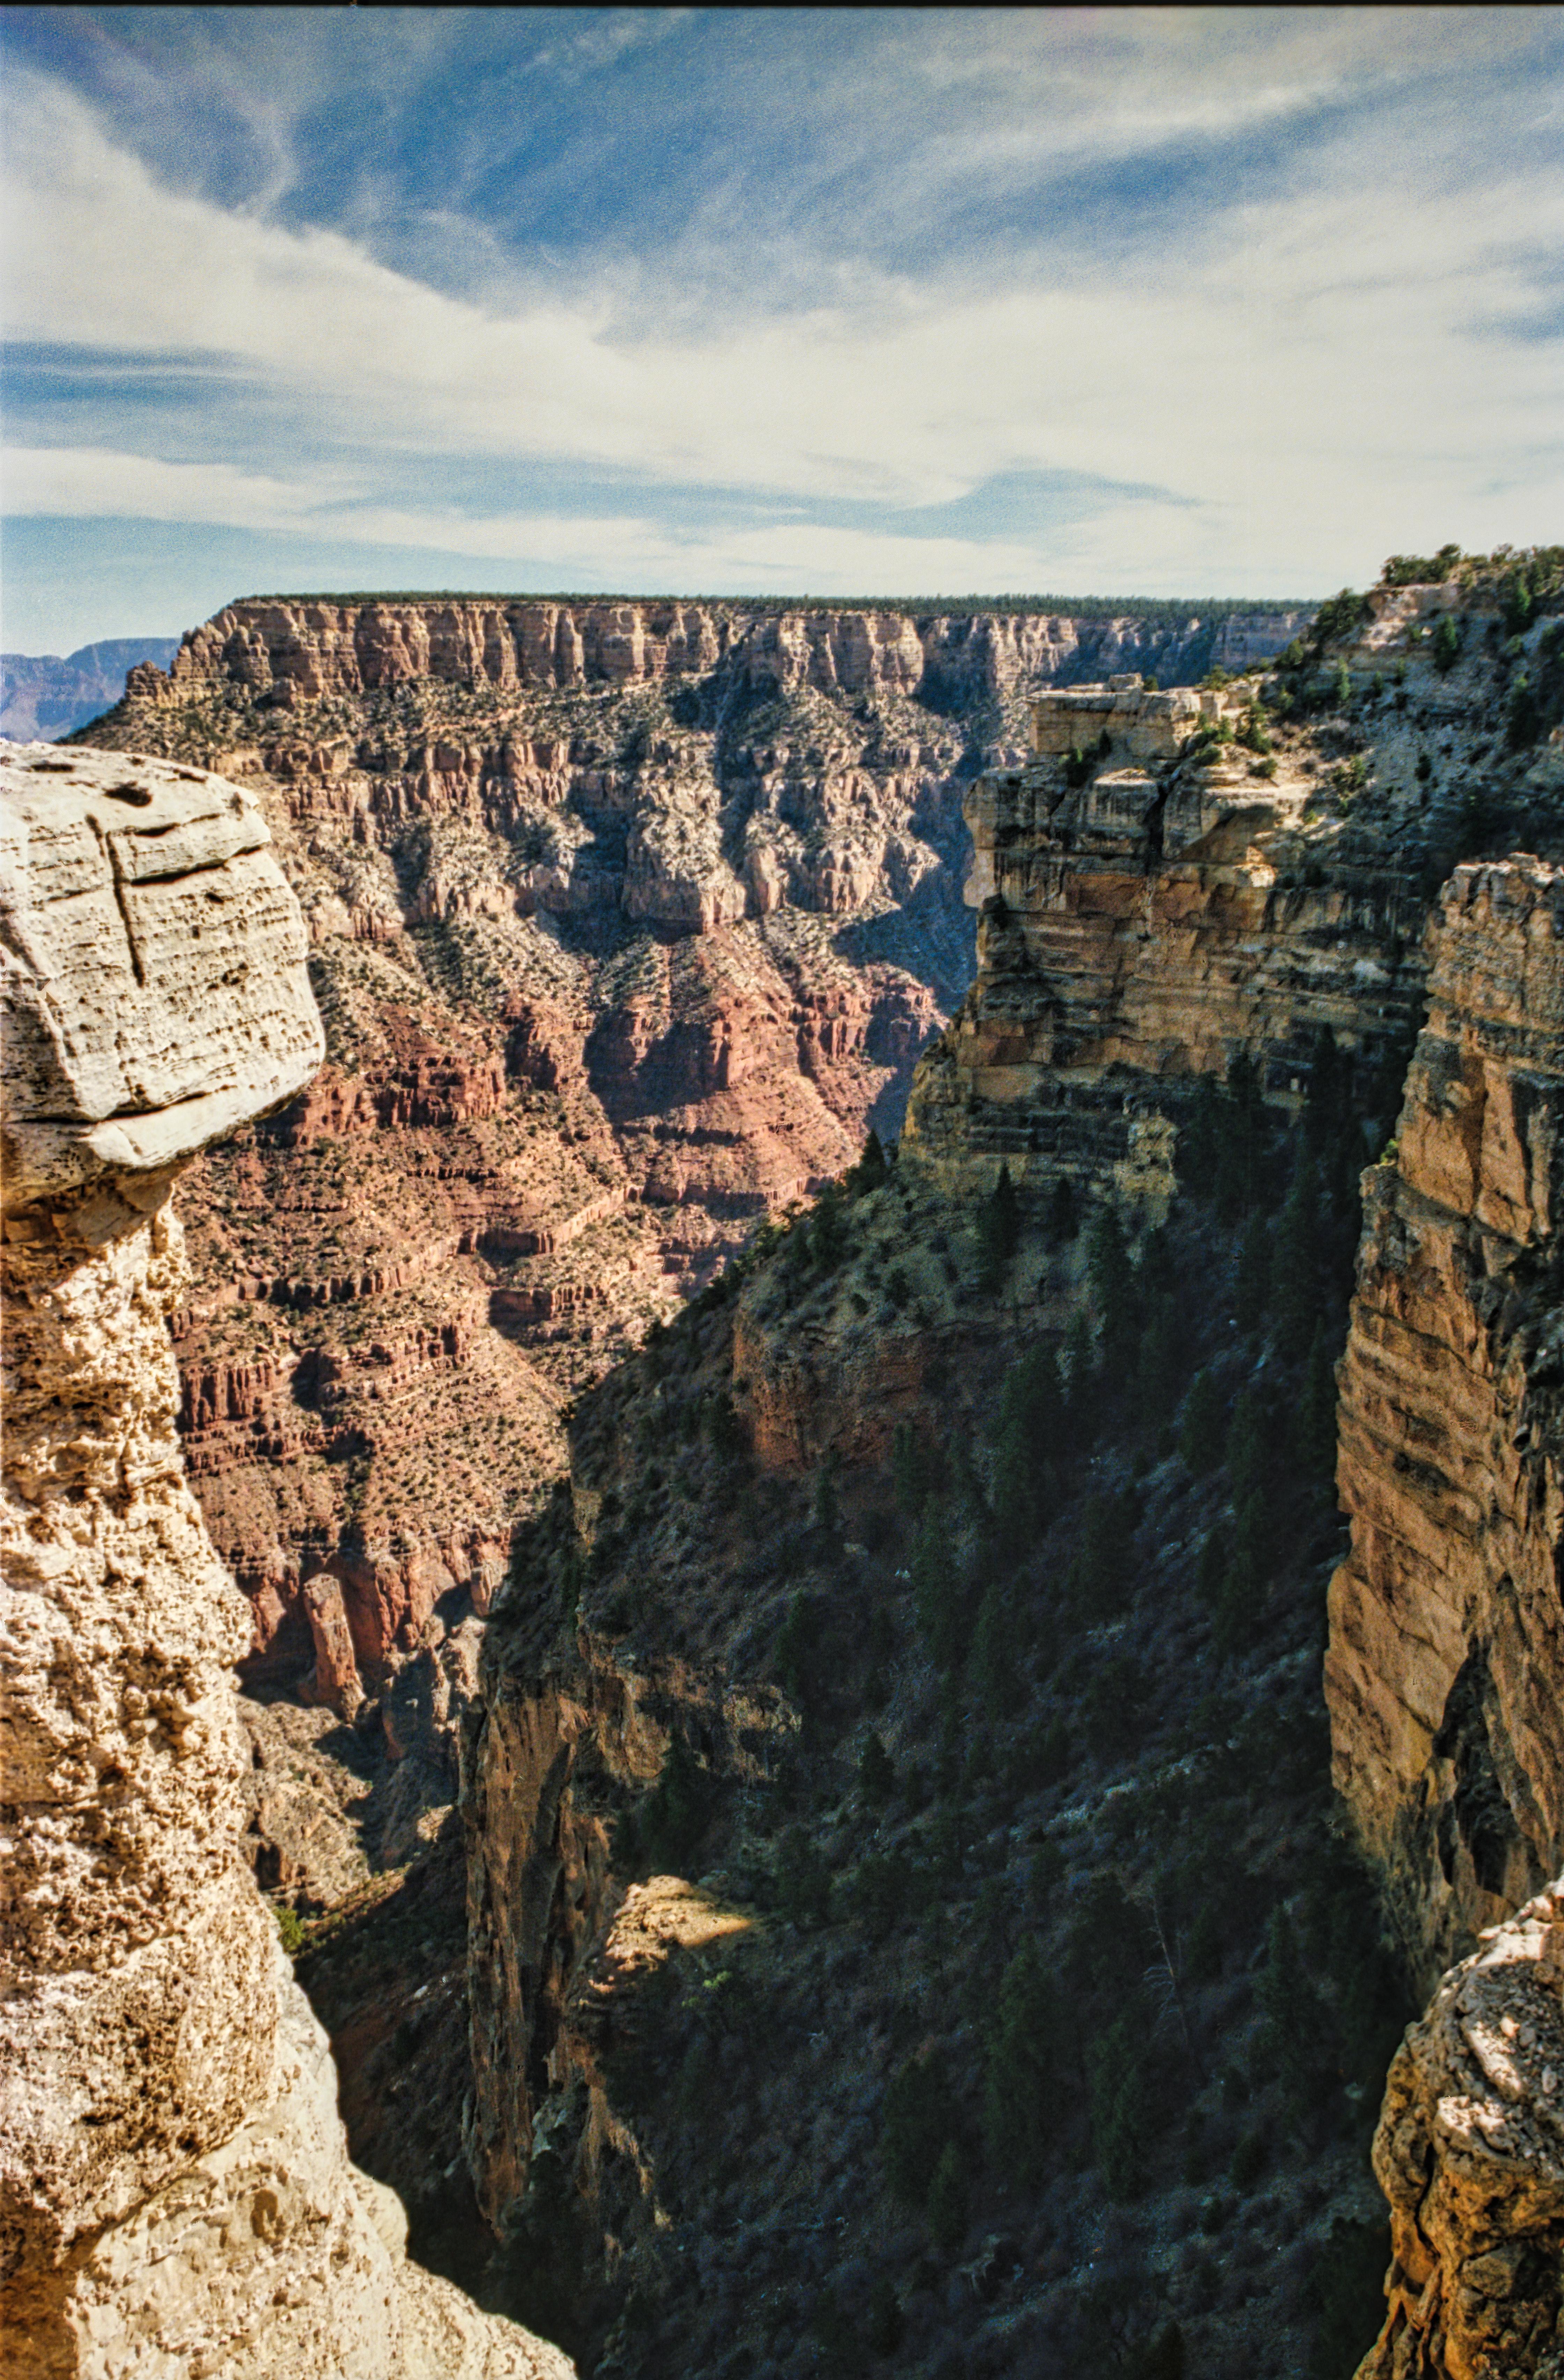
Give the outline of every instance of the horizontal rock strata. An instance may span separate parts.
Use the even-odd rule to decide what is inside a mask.
[[[1422,831],[1414,816],[1384,821],[1390,832],[1372,839],[1322,802],[1312,739],[1296,736],[1261,764],[1235,737],[1249,695],[1151,691],[1127,674],[1104,684],[1045,695],[1035,707],[1035,758],[1023,768],[977,780],[964,802],[975,847],[966,899],[979,908],[977,979],[949,1031],[921,1064],[908,1113],[908,1152],[951,1179],[987,1188],[1004,1160],[1018,1184],[1068,1179],[1082,1191],[1159,1210],[1171,1192],[1178,1124],[1194,1081],[1243,1054],[1255,1061],[1267,1097],[1293,1099],[1307,1077],[1320,1031],[1372,1064],[1411,1033],[1422,999]]]
[[[1564,1117],[1564,872],[1520,858],[1458,868],[1435,927],[1428,1019],[1412,1064],[1394,1157],[1365,1177],[1365,1224],[1347,1352],[1340,1369],[1340,1491],[1352,1523],[1352,1553],[1332,1582],[1327,1680],[1338,1779],[1365,1840],[1385,1864],[1408,1945],[1433,1971],[1538,1888],[1564,1857],[1564,1634],[1559,1609],[1559,1549],[1564,1532],[1560,1423],[1564,1344],[1558,1231]]]

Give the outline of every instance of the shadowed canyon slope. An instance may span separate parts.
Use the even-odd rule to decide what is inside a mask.
[[[1150,694],[1134,673],[1040,700],[1035,755],[972,783],[978,978],[920,1067],[892,1180],[857,1184],[849,1219],[796,1229],[577,1409],[570,1492],[528,1538],[490,1629],[467,1784],[475,2104],[469,2143],[481,2203],[512,2237],[564,2242],[598,2312],[602,2371],[649,2371],[696,2302],[652,2221],[663,2188],[723,2313],[703,2324],[697,2367],[720,2370],[738,2320],[753,2357],[784,2359],[770,2300],[814,2301],[818,2338],[871,2357],[905,2313],[916,2368],[981,2370],[1163,2369],[1151,2309],[1173,2310],[1211,2372],[1294,2368],[1315,2309],[1347,2306],[1341,2368],[1367,2344],[1384,2252],[1353,2171],[1388,2056],[1374,1938],[1349,1948],[1351,1895],[1307,1829],[1327,1824],[1317,1654],[1327,1580],[1336,1568],[1330,1699],[1338,1769],[1365,1845],[1388,1865],[1402,1953],[1426,1979],[1474,1922],[1512,1912],[1556,1861],[1557,1545],[1546,1404],[1557,972],[1547,860],[1450,870],[1473,848],[1564,850],[1558,624],[1511,625],[1493,583],[1379,589],[1326,648],[1269,682]],[[1035,2004],[1066,2048],[1045,2092],[1063,2168],[1043,2217],[1003,2197],[1002,2009],[1030,1928],[1048,1973]],[[963,2184],[911,2203],[966,2257],[950,2290],[877,2190],[900,2154],[891,2113],[920,2073]],[[1350,1559],[1305,1484],[1334,1459],[1330,1383],[1361,1168],[1391,1131],[1429,999],[1399,1148],[1375,1173],[1343,1396]],[[1402,2254],[1399,2324],[1449,2248],[1446,2287],[1494,2297],[1530,2204],[1522,2174],[1494,2183],[1495,2219]],[[846,2247],[802,2245],[750,2172],[747,2093],[794,2147]],[[1094,1411],[1103,1433],[1083,1477],[1024,1437],[1033,1360],[1064,1347],[1065,1449]],[[698,2085],[659,2065],[657,2010],[678,2005],[734,2111],[703,2130]],[[1278,2159],[1216,2286],[1198,2240],[1232,2219],[1232,2200],[1190,2195],[1217,2154],[1243,2193]],[[1271,1742],[1275,1768],[1220,1840],[1198,1833],[1243,1760],[1240,1712]],[[1449,1349],[1473,1378],[1441,1453],[1414,1373]],[[1142,1235],[1136,1312],[1115,1301],[1111,1238],[1077,1237],[1082,1211]],[[1210,1904],[1233,1844],[1259,1837],[1277,1862],[1224,1916]],[[1022,1200],[1013,1276],[982,1239],[1002,1160]],[[1424,1184],[1437,1146],[1472,1169],[1490,1133],[1493,1190]],[[1111,1903],[1123,1969],[1116,2003],[1088,1945]],[[1390,1378],[1383,1354],[1401,1323],[1430,1344]],[[950,1535],[929,1553],[907,1520],[935,1498]],[[1250,1976],[1190,1944],[1230,1930]],[[838,1994],[860,2034],[807,2031]],[[960,2191],[996,2229],[975,2258]],[[1527,2254],[1547,2255],[1553,2202],[1541,2200]],[[1165,2143],[1186,2090],[1184,2177]],[[1214,1421],[1178,1402],[1194,1364]],[[1090,2271],[1121,2306],[1099,2336]],[[971,1898],[954,1941],[927,1912]],[[1064,2183],[1095,2164],[1109,2206]],[[729,2015],[702,2022],[704,1991],[733,1993]],[[1036,1741],[1003,1697],[1020,1676]],[[938,1619],[946,1577],[965,1617]]]
[[[790,611],[777,606],[370,601],[243,602],[188,636],[168,676],[146,667],[87,740],[218,765],[254,788],[307,917],[329,1062],[293,1111],[207,1161],[185,1196],[196,1288],[177,1323],[188,1458],[211,1528],[257,1611],[256,1683],[306,1674],[321,1702],[347,1712],[381,1691],[449,1597],[486,1609],[520,1515],[563,1458],[560,1407],[754,1226],[850,1162],[870,1122],[896,1130],[913,1061],[970,977],[961,795],[977,767],[1023,748],[1029,694],[1122,663],[1184,676],[1284,642],[1299,614],[1133,618]]]
[[[248,1753],[230,1674],[249,1636],[249,1613],[216,1556],[181,1469],[169,1317],[188,1284],[182,1234],[167,1202],[174,1177],[207,1142],[298,1093],[322,1055],[301,918],[249,795],[196,769],[30,746],[7,747],[0,793],[0,948],[4,952],[6,1464],[0,1523],[6,1654],[5,1869],[0,1896],[0,2244],[5,2368],[23,2380],[109,2380],[131,2371],[264,2376],[333,2372],[370,2380],[564,2380],[565,2359],[405,2261],[402,2207],[348,2162],[328,2045],[294,1978],[241,1848]]]

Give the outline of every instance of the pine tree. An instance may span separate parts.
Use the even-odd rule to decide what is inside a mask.
[[[892,1478],[897,1510],[909,1518],[915,1518],[922,1508],[927,1490],[927,1463],[912,1422],[903,1420],[895,1425],[892,1440]]]
[[[987,2046],[983,2111],[984,2138],[992,2162],[1006,2178],[1024,2187],[1037,2187],[1043,2180],[1059,2114],[1059,2095],[1051,2049],[1061,2031],[1061,2011],[1057,1995],[1033,1939],[1025,1939],[1003,1973]]]
[[[810,1252],[816,1269],[828,1273],[838,1265],[845,1249],[846,1234],[843,1219],[842,1195],[836,1184],[829,1182],[820,1194],[815,1208],[809,1232]]]
[[[1087,1247],[1087,1275],[1101,1322],[1105,1344],[1112,1344],[1120,1339],[1134,1316],[1134,1286],[1128,1245],[1117,1210],[1109,1205],[1099,1208],[1090,1227]]]
[[[1070,1176],[1061,1173],[1056,1178],[1049,1195],[1046,1211],[1046,1229],[1050,1242],[1061,1245],[1073,1242],[1079,1229],[1079,1208],[1074,1185]]]
[[[979,1214],[979,1284],[990,1293],[997,1293],[1018,1246],[1021,1231],[1020,1207],[1007,1164],[1002,1161],[995,1187]]]
[[[1294,1447],[1299,1468],[1309,1477],[1328,1485],[1334,1475],[1337,1451],[1337,1391],[1332,1352],[1334,1338],[1322,1316],[1315,1323],[1295,1420]]]
[[[1089,1318],[1083,1308],[1076,1308],[1066,1330],[1063,1350],[1065,1381],[1065,1406],[1072,1435],[1078,1439],[1085,1437],[1096,1402],[1097,1375],[1095,1344]]]
[[[1224,1405],[1220,1390],[1211,1371],[1203,1368],[1195,1377],[1185,1402],[1180,1434],[1180,1451],[1188,1468],[1196,1476],[1204,1475],[1222,1459],[1224,1438]]]
[[[905,2061],[887,2084],[882,2104],[880,2149],[888,2183],[894,2197],[914,2207],[925,2206],[941,2157],[956,2129],[956,2110],[942,2054],[938,2048]]]
[[[1340,1051],[1330,1026],[1321,1026],[1315,1037],[1305,1099],[1303,1131],[1306,1144],[1316,1157],[1336,1144],[1351,1116],[1352,1060]]]
[[[1090,1621],[1112,1617],[1128,1599],[1134,1579],[1134,1535],[1136,1517],[1132,1494],[1127,1490],[1119,1496],[1095,1495],[1088,1499],[1085,1510],[1081,1546],[1071,1572],[1077,1601]]]
[[[1147,2095],[1141,2055],[1143,2046],[1137,2018],[1127,2011],[1092,2045],[1087,2060],[1093,2150],[1108,2196],[1121,2201],[1136,2196],[1146,2185],[1146,2142],[1147,2127]]]
[[[1135,1373],[1135,1402],[1142,1422],[1158,1427],[1170,1418],[1176,1404],[1183,1370],[1186,1335],[1178,1299],[1169,1293],[1158,1298],[1140,1342]]]
[[[840,1512],[835,1483],[841,1459],[831,1449],[824,1457],[816,1474],[813,1512],[815,1525],[829,1535],[835,1535],[840,1525]]]
[[[970,1671],[990,1703],[1003,1714],[1015,1710],[1024,1686],[1020,1670],[1014,1617],[1007,1598],[996,1581],[988,1587],[979,1605],[969,1661]]]
[[[995,1455],[992,1489],[996,1555],[1003,1565],[1021,1560],[1037,1527],[1040,1481],[1037,1454],[1024,1424],[1016,1417],[1002,1430]]]
[[[1236,1400],[1223,1451],[1236,1508],[1255,1489],[1266,1486],[1271,1467],[1267,1434],[1259,1398],[1252,1383],[1245,1385]]]
[[[1210,1196],[1216,1184],[1219,1155],[1223,1138],[1223,1101],[1220,1088],[1213,1076],[1203,1074],[1196,1081],[1188,1120],[1181,1134],[1178,1146],[1179,1172],[1182,1185],[1197,1198]]]
[[[866,1740],[858,1766],[858,1783],[865,1799],[874,1806],[882,1807],[893,1798],[897,1782],[895,1767],[880,1735],[872,1731]]]
[[[1266,1310],[1271,1271],[1271,1233],[1263,1213],[1255,1213],[1246,1227],[1240,1247],[1234,1291],[1234,1314],[1240,1329],[1249,1333],[1257,1328]]]
[[[957,2142],[947,2142],[930,2184],[927,2206],[930,2234],[936,2249],[947,2261],[953,2259],[965,2240],[970,2220],[970,2192],[964,2157]]]
[[[1322,1233],[1317,1184],[1314,1167],[1305,1161],[1299,1168],[1279,1224],[1272,1253],[1270,1304],[1275,1316],[1279,1348],[1285,1356],[1296,1357],[1307,1348],[1318,1315],[1320,1258]]]
[[[958,1664],[965,1652],[968,1625],[968,1600],[947,1525],[938,1508],[930,1508],[923,1522],[913,1557],[912,1578],[915,1607],[919,1625],[936,1662],[948,1669]]]
[[[855,1196],[865,1196],[880,1186],[888,1178],[890,1170],[878,1133],[870,1128],[861,1156],[848,1176],[848,1185]]]

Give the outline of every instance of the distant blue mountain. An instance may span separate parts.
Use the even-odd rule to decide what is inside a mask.
[[[0,735],[16,741],[58,740],[111,709],[122,697],[129,668],[149,660],[166,669],[179,646],[178,638],[114,639],[89,645],[66,657],[0,653]]]

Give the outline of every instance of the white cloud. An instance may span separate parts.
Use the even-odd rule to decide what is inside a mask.
[[[194,465],[106,450],[31,448],[6,499],[18,511],[221,522],[564,565],[711,586],[798,572],[815,588],[1055,584],[1307,589],[1365,574],[1388,550],[1452,534],[1472,544],[1558,534],[1564,471],[1558,349],[1473,334],[1532,302],[1527,257],[1558,249],[1564,196],[1521,167],[1481,187],[1367,204],[1361,175],[1328,170],[1300,198],[1224,209],[1193,253],[1082,272],[1031,263],[1025,282],[893,278],[861,266],[808,310],[735,310],[716,324],[623,335],[608,270],[573,295],[476,305],[389,268],[335,229],[295,230],[167,186],[110,139],[84,103],[43,77],[15,76],[4,307],[11,335],[62,346],[221,358],[282,403],[285,427],[266,453]],[[417,495],[420,456],[559,464],[797,498],[921,506],[955,499],[995,473],[1028,468],[1169,489],[1165,504],[1105,497],[1096,518],[1046,540],[924,539],[800,524],[674,540],[627,504],[618,519],[507,511],[482,519]],[[1209,94],[1155,102],[1144,71],[1106,109],[1109,146],[1195,115],[1294,110],[1315,91],[1292,34],[1260,77],[1214,76]]]

